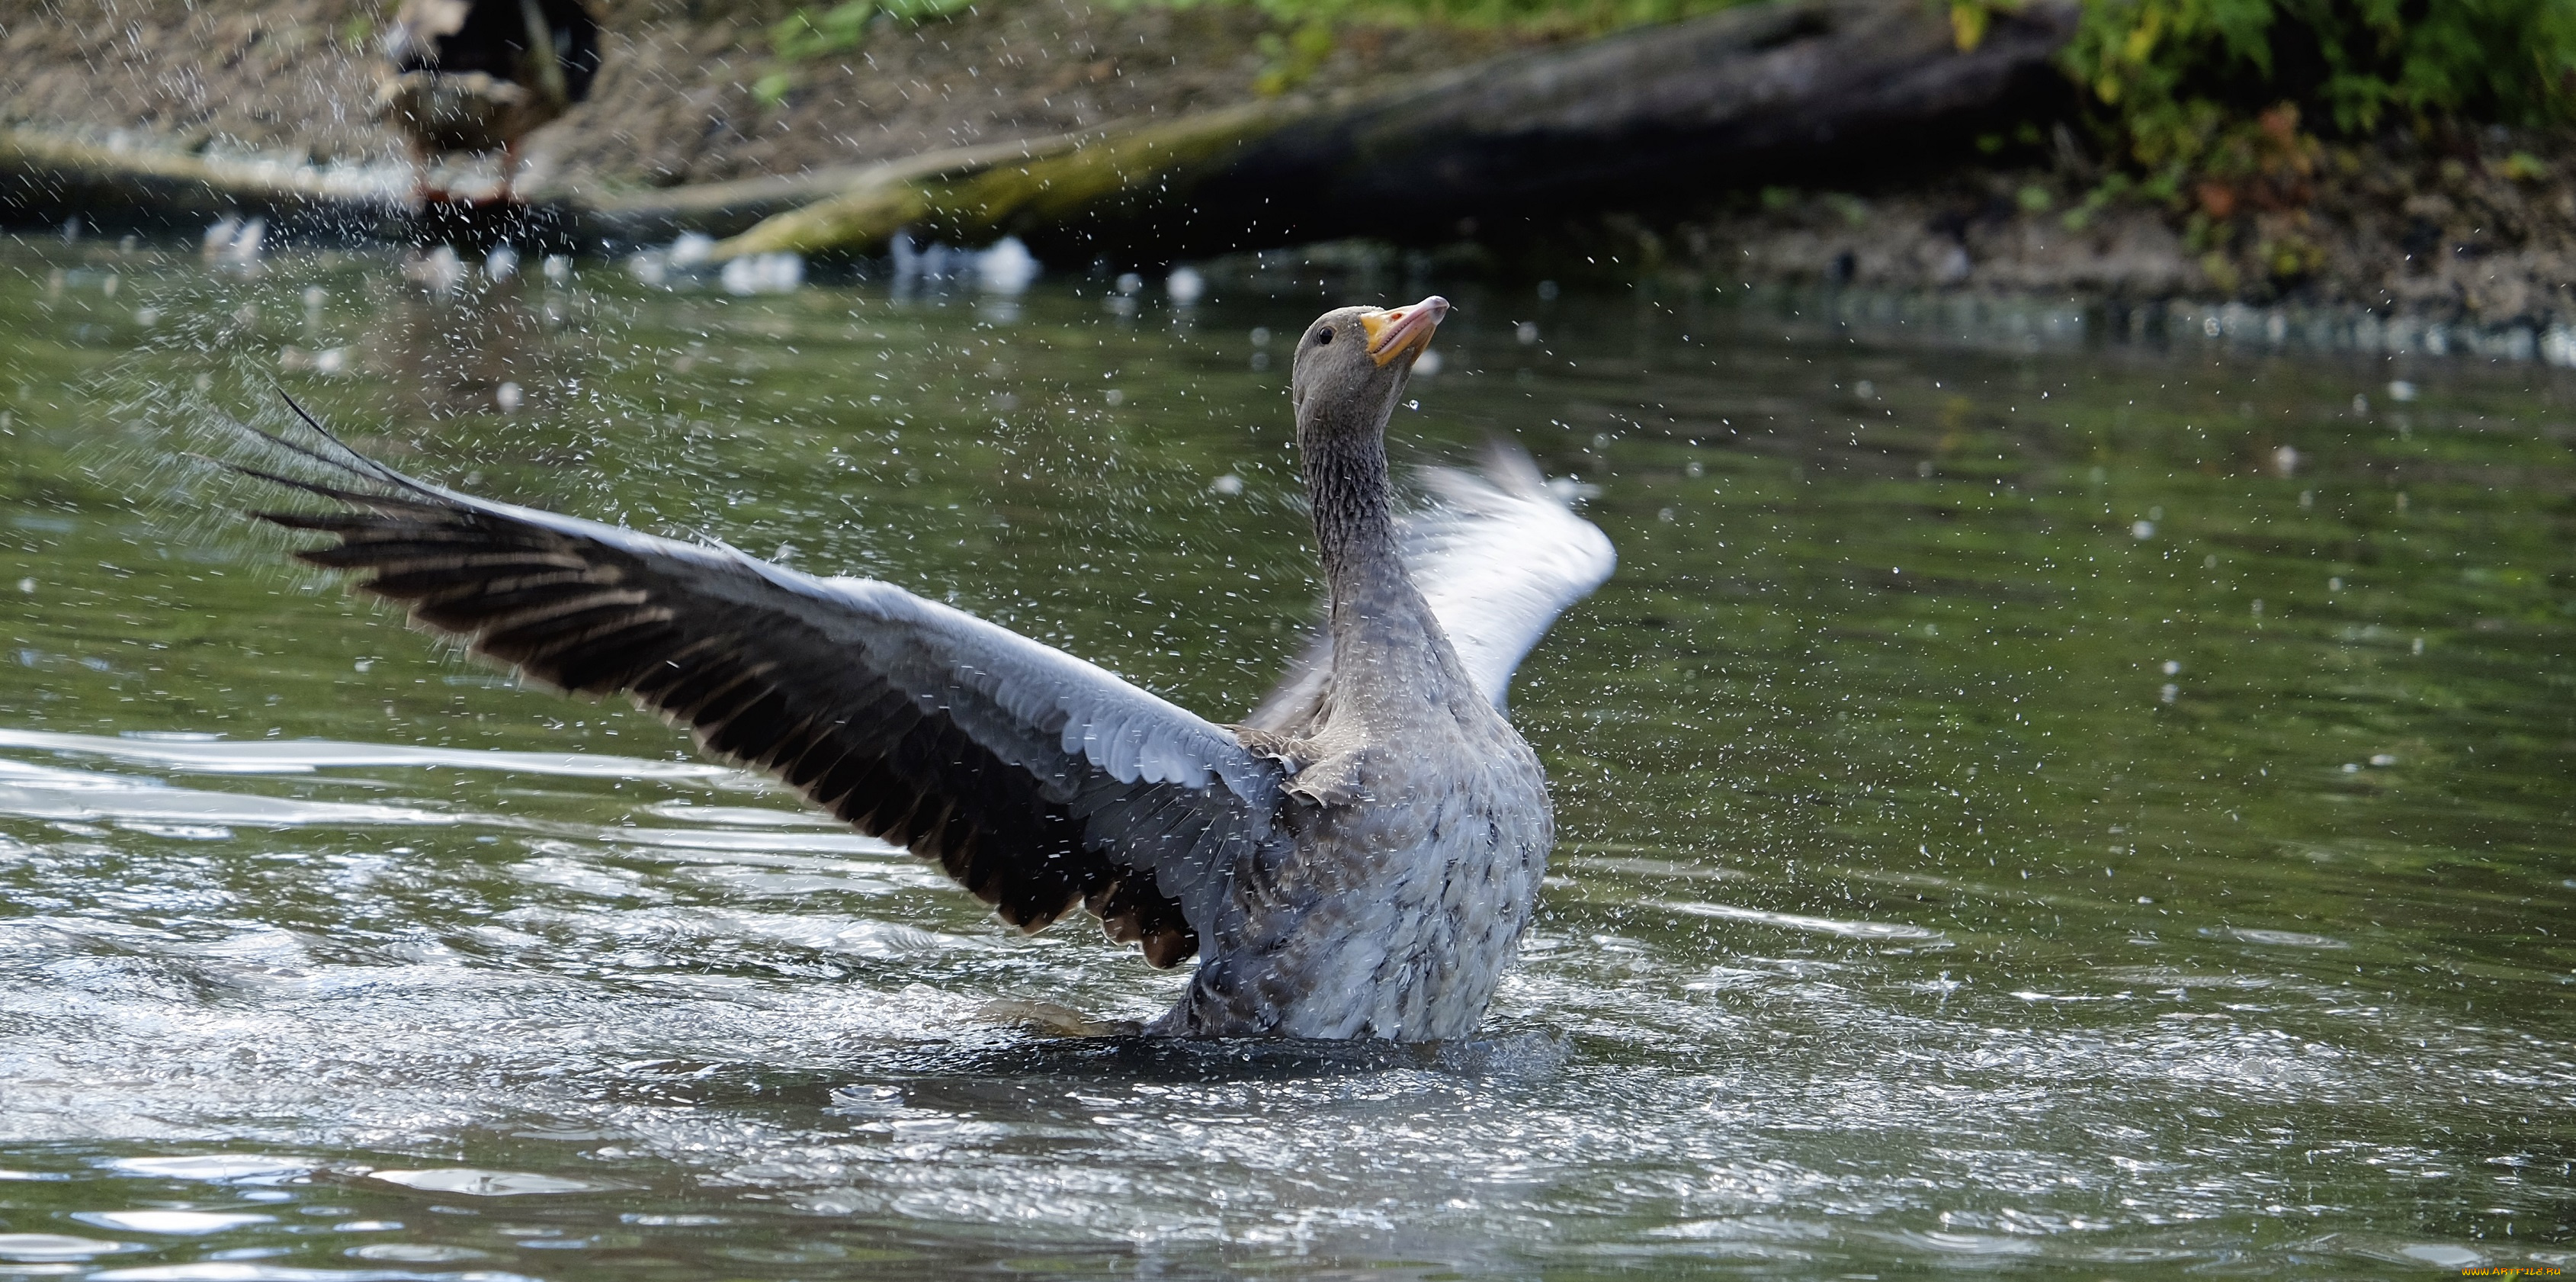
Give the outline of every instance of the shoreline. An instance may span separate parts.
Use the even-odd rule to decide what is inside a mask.
[[[1128,294],[1114,271],[1044,271],[1030,279],[1066,282],[1126,317],[1159,307],[1182,316],[1234,296],[1310,291],[1324,298],[1415,296],[1450,276],[1489,306],[1520,298],[1519,310],[1538,317],[1568,288],[1593,293],[1628,291],[1669,303],[1683,302],[1795,328],[1835,328],[1882,345],[2035,353],[2094,350],[2167,351],[2187,347],[2234,354],[2360,357],[2391,361],[2481,361],[2576,369],[2576,323],[2486,325],[2377,312],[2353,306],[2170,298],[2126,299],[2100,293],[1904,289],[1781,279],[1728,283],[1696,269],[1670,265],[1627,277],[1568,275],[1567,281],[1462,273],[1433,256],[1374,242],[1345,241],[1211,258],[1190,264],[1192,304],[1174,303],[1166,281],[1145,281]],[[979,281],[972,252],[923,253],[909,266],[892,259],[848,260],[800,275],[794,285],[881,285],[916,300],[1008,306],[1021,288],[997,290]],[[195,259],[195,237],[177,236],[85,237],[65,245],[56,234],[0,232],[0,240],[61,262],[67,282],[79,271],[115,270],[115,261],[131,253]],[[656,290],[714,295],[781,292],[771,285],[732,289],[723,273],[705,267],[673,269],[651,251],[625,260],[595,259],[583,271],[619,273]],[[328,255],[412,252],[390,242],[369,241],[359,248],[316,246],[300,251]],[[460,282],[479,273],[474,260],[450,260]]]
[[[2087,199],[2101,185],[2101,173],[2067,147],[2051,160],[1961,168],[1872,190],[1765,190],[1743,194],[1715,208],[1676,211],[1660,222],[1608,216],[1569,233],[1585,256],[1668,264],[1756,283],[1844,286],[1915,293],[1964,292],[2039,298],[2078,294],[2122,310],[2148,305],[2369,314],[2391,321],[2500,332],[2576,325],[2576,137],[2490,129],[2469,137],[2390,136],[2331,148],[2304,206],[2246,211],[2227,221],[2137,201]]]
[[[2235,351],[2305,352],[2405,359],[2478,359],[2576,369],[2576,317],[2532,323],[2481,324],[2473,319],[2382,313],[2350,304],[2285,301],[2265,303],[2189,297],[2139,298],[2098,291],[1915,288],[1784,277],[1730,282],[1694,265],[1670,263],[1629,276],[1569,273],[1564,281],[1525,277],[1483,278],[1499,294],[1527,298],[1535,311],[1564,288],[1632,289],[1661,298],[1682,294],[1717,306],[1755,310],[1801,324],[1845,326],[1881,341],[1896,337],[1980,349],[2077,350],[2096,345],[2140,348],[2191,345]],[[1439,257],[1372,243],[1344,242],[1297,250],[1235,255],[1196,265],[1212,289],[1259,288],[1264,275],[1285,271],[1292,279],[1401,282],[1395,293],[1417,291],[1416,274],[1449,270]]]
[[[2123,314],[2206,313],[2221,329],[2363,325],[2289,318],[2378,316],[2377,334],[2461,334],[2472,348],[2542,347],[2576,321],[2576,137],[2483,129],[2329,144],[2293,204],[2218,210],[2100,200],[2105,173],[2064,125],[1996,146],[1975,162],[1896,177],[1853,173],[1847,190],[1767,188],[1669,210],[1599,213],[1487,230],[1481,240],[1412,248],[1451,268],[1507,279],[1683,271],[1746,285],[2025,299],[2045,305],[2071,295]],[[531,138],[528,188],[539,198],[580,191],[580,210],[548,213],[614,251],[692,231],[735,231],[746,217],[788,208],[862,165],[1012,147],[1113,124],[1257,102],[1278,68],[1261,46],[1270,21],[1247,7],[1095,9],[1079,0],[1031,0],[910,27],[880,20],[857,48],[785,64],[766,54],[766,22],[792,6],[747,4],[735,17],[702,18],[680,0],[609,0],[606,69],[593,100]],[[372,69],[372,9],[356,0],[270,0],[214,15],[173,0],[144,0],[112,35],[45,19],[66,10],[37,0],[0,0],[0,123],[26,172],[33,139],[85,145],[132,171],[94,188],[144,208],[161,201],[171,228],[214,222],[225,196],[170,194],[214,165],[274,175],[279,209],[339,200],[299,230],[359,239],[387,234],[407,179],[390,132],[348,113]],[[1305,70],[1313,89],[1452,69],[1550,40],[1491,31],[1353,26]],[[790,86],[764,104],[760,81],[785,65]]]

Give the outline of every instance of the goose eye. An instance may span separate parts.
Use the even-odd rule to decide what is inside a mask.
[[[1317,331],[1316,340],[1318,346],[1328,344],[1334,339],[1334,330],[1330,327],[1325,327]]]

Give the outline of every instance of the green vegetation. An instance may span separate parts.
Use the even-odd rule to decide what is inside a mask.
[[[783,63],[850,50],[864,43],[873,20],[881,15],[890,23],[913,23],[946,16],[967,8],[972,0],[849,0],[829,6],[800,6],[772,26],[768,34],[771,53]],[[754,97],[765,105],[776,106],[794,89],[794,77],[781,67],[761,76],[752,87]]]
[[[772,26],[769,34],[772,52],[779,58],[793,60],[852,49],[864,42],[870,22],[881,13],[894,22],[917,22],[948,15],[966,8],[970,0],[850,0],[830,6],[801,6]]]
[[[2211,184],[2205,205],[2293,198],[2317,163],[2317,132],[2359,137],[2392,125],[2464,119],[2541,127],[2576,120],[2576,5],[2566,0],[2085,0],[2077,36],[2062,57],[2067,71],[2082,85],[2103,138],[2120,158],[2144,176],[2148,193],[2176,201],[2197,184]],[[1973,44],[1987,0],[1959,0],[1961,42]]]

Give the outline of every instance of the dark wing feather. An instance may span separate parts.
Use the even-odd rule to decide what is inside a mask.
[[[811,578],[738,553],[463,496],[414,481],[362,458],[288,447],[339,472],[339,485],[254,473],[335,501],[339,511],[261,513],[266,520],[337,540],[298,555],[317,566],[369,575],[359,587],[406,604],[413,618],[544,684],[591,694],[621,693],[692,732],[710,754],[776,775],[843,820],[932,860],[1015,925],[1035,931],[1082,904],[1101,916],[1113,937],[1140,943],[1158,966],[1185,960],[1225,910],[1224,884],[1236,859],[1268,837],[1281,782],[1278,764],[1245,752],[1230,733],[1078,659],[879,581]]]

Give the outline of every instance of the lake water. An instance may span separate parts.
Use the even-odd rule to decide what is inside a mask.
[[[1017,299],[862,281],[761,296],[647,286],[613,263],[435,289],[391,254],[277,255],[252,273],[203,268],[192,252],[45,243],[0,252],[0,1278],[221,1279],[1065,1276],[1596,1277],[1961,1275],[2429,1277],[2480,1266],[2576,1264],[2576,375],[2536,365],[2100,343],[2071,330],[1840,321],[1691,284],[1568,292],[1286,268],[1226,275],[1195,309],[1059,276]],[[520,690],[305,570],[237,513],[268,496],[178,455],[224,449],[223,414],[275,424],[278,385],[396,466],[486,493],[896,581],[1076,651],[1218,720],[1241,716],[1296,647],[1317,595],[1282,396],[1288,335],[1346,297],[1405,302],[1432,287],[1459,305],[1392,436],[1402,457],[1459,460],[1497,431],[1584,484],[1622,563],[1523,668],[1513,714],[1551,771],[1563,834],[1543,909],[1479,1041],[1431,1049],[1158,1043],[1034,1032],[1033,1002],[1110,1020],[1152,1016],[1181,984],[1075,922],[1022,939],[907,856],[823,822],[763,781],[699,764],[678,734],[634,710]]]

